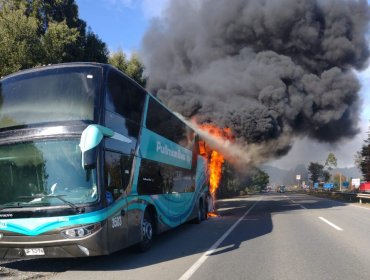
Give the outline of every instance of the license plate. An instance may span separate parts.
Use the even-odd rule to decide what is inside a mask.
[[[31,248],[27,249],[24,249],[26,255],[31,256],[41,255],[45,255],[44,250],[43,248]]]

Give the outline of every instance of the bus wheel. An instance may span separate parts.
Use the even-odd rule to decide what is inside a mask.
[[[203,219],[206,220],[208,219],[208,203],[206,203],[204,208]]]
[[[142,223],[142,241],[138,244],[139,250],[140,252],[144,252],[148,250],[151,246],[152,245],[153,231],[153,218],[151,214],[147,209],[144,214],[143,220]]]
[[[204,218],[204,213],[205,211],[202,201],[199,201],[198,207],[197,210],[197,216],[194,221],[196,224],[200,224]]]

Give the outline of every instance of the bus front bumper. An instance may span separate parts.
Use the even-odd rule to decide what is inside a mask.
[[[105,228],[101,228],[100,230],[89,236],[78,239],[71,239],[65,238],[59,234],[53,234],[36,236],[14,235],[9,235],[9,233],[0,232],[0,253],[0,259],[35,258],[58,258],[83,257],[103,255],[107,255],[109,253],[107,247],[107,237]]]

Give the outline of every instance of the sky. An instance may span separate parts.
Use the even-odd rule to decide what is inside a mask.
[[[110,52],[114,52],[121,48],[128,55],[136,51],[140,51],[142,38],[152,19],[161,16],[169,0],[76,0],[79,10],[79,17],[85,21],[95,34],[106,43]],[[339,143],[334,146],[317,142],[306,138],[295,140],[293,147],[285,157],[270,162],[271,165],[285,169],[293,169],[296,165],[304,163],[307,167],[311,161],[324,163],[328,154],[332,152],[336,155],[338,162],[338,167],[349,167],[354,166],[354,154],[360,149],[367,134],[370,123],[370,68],[357,74],[362,86],[360,94],[362,101],[362,109],[360,113],[361,120],[359,125],[362,131],[350,141]]]
[[[131,53],[140,49],[141,41],[143,35],[149,24],[151,19],[159,16],[169,0],[83,0],[76,0],[79,10],[79,17],[85,21],[95,34],[107,44],[110,51],[116,51],[121,48],[125,53]]]

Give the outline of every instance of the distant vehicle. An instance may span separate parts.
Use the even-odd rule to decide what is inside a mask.
[[[359,187],[359,192],[370,192],[370,182],[362,182]]]
[[[334,190],[334,184],[332,183],[324,183],[323,187],[325,190],[332,191]]]
[[[285,191],[285,185],[280,185],[279,187],[278,185],[277,192],[282,193],[286,192]]]

